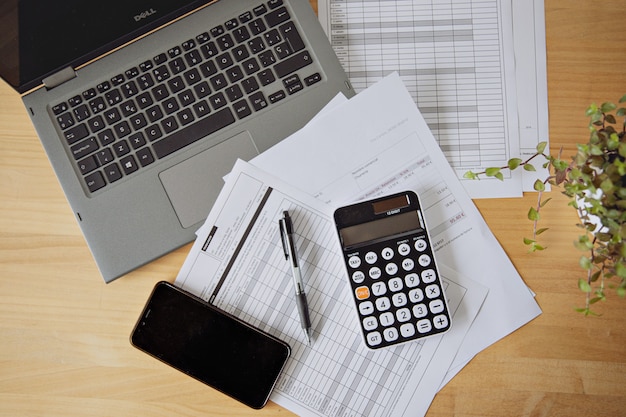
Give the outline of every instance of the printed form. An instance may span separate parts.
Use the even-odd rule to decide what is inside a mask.
[[[466,337],[447,379],[451,378],[477,353],[542,313],[530,291],[495,238],[450,166],[398,74],[393,73],[349,100],[333,100],[331,109],[326,110],[302,129],[251,161],[270,174],[286,180],[334,208],[363,199],[412,189],[419,195],[425,207],[425,218],[430,231],[438,262],[490,288],[483,306]]]
[[[452,318],[452,328],[445,334],[379,351],[367,350],[361,335],[333,223],[328,213],[328,206],[306,194],[285,184],[246,162],[238,161],[204,226],[199,230],[197,239],[176,281],[176,285],[200,296],[211,303],[288,342],[292,349],[292,354],[270,399],[302,416],[396,416],[425,414],[486,295],[487,289],[445,267],[441,269]],[[311,316],[313,332],[312,345],[307,345],[299,322],[290,267],[285,259],[279,236],[278,221],[284,210],[288,210],[292,216]]]
[[[477,172],[493,166],[505,166],[511,157],[527,157],[533,153],[539,141],[548,141],[547,108],[547,87],[545,67],[545,30],[543,26],[543,0],[535,0],[529,4],[504,0],[440,0],[436,1],[410,0],[363,1],[355,0],[326,0],[318,2],[319,19],[356,91],[361,91],[393,71],[398,72],[437,140],[446,157],[460,179],[468,169]],[[484,179],[480,181],[463,180],[463,184],[473,198],[521,196],[522,190],[530,191],[537,174],[520,170],[512,173],[503,171],[507,180]]]

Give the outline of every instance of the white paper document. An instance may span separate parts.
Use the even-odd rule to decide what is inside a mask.
[[[513,25],[517,94],[520,141],[520,158],[524,160],[529,158],[536,153],[536,147],[541,141],[549,142],[548,108],[547,95],[547,79],[544,0],[534,0],[530,2],[512,1]],[[523,171],[523,191],[532,191],[534,183],[538,178],[542,180],[548,177],[549,171],[536,162],[533,162],[537,172]],[[547,184],[548,190],[551,185]]]
[[[539,141],[547,140],[547,86],[545,70],[545,35],[543,26],[543,0],[535,0],[530,4],[505,0],[486,0],[478,2],[443,0],[428,2],[411,0],[362,1],[324,0],[318,2],[319,19],[356,91],[361,91],[395,70],[400,75],[459,179],[468,170],[481,171],[488,167],[505,166],[509,158],[526,156],[533,151]],[[462,181],[472,198],[521,196],[522,190],[531,190],[536,175],[519,170],[512,173],[504,170],[505,182],[487,178],[480,181]]]
[[[444,266],[440,269],[452,317],[452,328],[445,334],[377,351],[367,349],[363,340],[343,263],[340,247],[327,205],[242,161],[238,160],[205,224],[198,232],[198,237],[176,280],[177,285],[248,322],[288,342],[292,349],[292,354],[270,399],[302,416],[421,416],[425,414],[487,294],[485,287]],[[278,221],[284,210],[289,210],[294,222],[294,229],[310,310],[313,330],[312,345],[307,346],[298,316],[290,267],[284,256],[279,234]]]
[[[527,287],[495,238],[450,166],[398,74],[394,73],[350,99],[325,112],[302,129],[251,161],[276,177],[282,178],[333,207],[403,190],[413,190],[419,195],[425,210],[425,219],[430,231],[438,261],[489,288],[489,293],[481,310],[467,335],[453,366],[455,372],[477,353],[539,315],[541,311]]]

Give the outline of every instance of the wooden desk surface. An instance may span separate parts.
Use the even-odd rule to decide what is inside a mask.
[[[130,331],[152,286],[159,280],[173,280],[188,251],[189,245],[107,286],[103,283],[18,95],[0,81],[0,416],[135,416],[292,415],[273,403],[257,413],[138,352],[128,342]],[[529,255],[521,242],[532,226],[523,220],[536,195],[531,194],[519,199],[484,200],[475,202],[527,284],[535,291],[543,313],[540,317],[482,352],[436,396],[427,416],[626,416],[626,301],[613,296],[598,308],[604,315],[587,319],[572,310],[584,302],[577,286],[579,252],[571,244],[577,237],[576,216],[558,192],[552,192],[553,201],[545,208],[545,225],[552,229],[545,235],[548,251]],[[550,138],[553,150],[563,146],[566,154],[572,154],[576,142],[587,140],[585,109],[593,101],[617,100],[626,90],[626,30],[626,1],[546,0]]]

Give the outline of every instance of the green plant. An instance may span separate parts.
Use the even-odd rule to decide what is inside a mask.
[[[592,305],[606,298],[605,288],[614,288],[619,296],[625,297],[626,291],[626,108],[607,102],[600,105],[592,104],[586,111],[589,121],[590,138],[586,144],[577,144],[577,152],[569,162],[562,159],[562,148],[555,157],[545,153],[546,143],[542,142],[536,147],[536,153],[524,161],[518,158],[510,159],[505,167],[490,167],[481,172],[466,171],[465,179],[479,179],[484,176],[503,179],[502,171],[521,168],[530,171],[537,171],[532,163],[537,158],[544,158],[543,167],[548,170],[548,178],[535,180],[534,188],[538,193],[536,206],[529,208],[528,217],[533,223],[533,237],[523,239],[531,252],[544,250],[545,246],[538,242],[538,237],[548,228],[538,228],[541,209],[551,200],[543,197],[548,183],[562,188],[562,192],[570,198],[569,205],[578,210],[580,221],[579,227],[584,231],[575,243],[576,247],[586,252],[580,259],[580,265],[587,275],[578,280],[578,286],[586,295],[585,307],[576,310],[586,315],[595,314],[591,309]],[[620,126],[615,117],[625,118]],[[626,94],[618,102],[626,103]]]

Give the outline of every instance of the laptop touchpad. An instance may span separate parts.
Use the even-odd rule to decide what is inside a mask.
[[[180,163],[160,173],[159,176],[162,183],[183,228],[188,228],[199,222],[204,221],[223,186],[223,176],[230,172],[237,158],[248,160],[259,155],[251,136],[247,131],[239,134]]]

